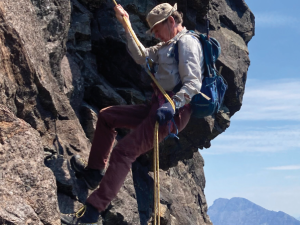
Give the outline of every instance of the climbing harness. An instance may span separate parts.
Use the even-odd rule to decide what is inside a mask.
[[[153,143],[154,149],[153,159],[154,181],[154,225],[160,225],[160,193],[159,172],[159,141],[158,136],[159,128],[159,124],[157,121],[155,124],[154,135],[154,139]],[[153,61],[147,57],[146,57],[144,52],[140,45],[138,40],[135,34],[129,24],[129,22],[125,16],[123,16],[123,20],[124,20],[126,24],[128,29],[136,43],[141,53],[146,59],[146,67],[144,68],[147,73],[151,78],[161,92],[164,96],[170,103],[174,111],[175,111],[175,105],[173,101],[170,97],[161,86],[155,78],[151,71],[152,65],[153,65]],[[114,0],[113,1],[117,7],[118,3]]]

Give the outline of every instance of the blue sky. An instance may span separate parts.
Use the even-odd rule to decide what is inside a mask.
[[[300,16],[299,12],[300,6],[300,0],[265,0],[261,1],[253,0],[245,0],[256,17],[256,34],[248,45],[251,63],[249,69],[242,109],[231,118],[231,126],[222,134],[212,141],[212,148],[200,151],[205,161],[204,169],[206,178],[205,194],[208,202],[208,206],[212,206],[214,199],[221,198],[243,197],[269,210],[284,212],[300,219],[300,78]]]

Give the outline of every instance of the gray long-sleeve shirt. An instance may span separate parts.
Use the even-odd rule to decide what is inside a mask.
[[[148,57],[158,64],[157,70],[155,76],[160,85],[167,91],[172,91],[177,84],[181,81],[183,85],[179,92],[176,93],[174,97],[179,103],[179,107],[181,107],[190,102],[190,101],[194,95],[199,93],[201,88],[203,76],[202,75],[204,71],[204,60],[202,47],[198,39],[191,35],[184,35],[187,31],[185,28],[173,38],[167,42],[161,42],[154,46],[146,48],[140,43],[140,45],[144,51],[146,57]],[[145,65],[145,58],[141,53],[129,31],[127,34],[127,45],[132,57],[138,64]],[[176,42],[178,42],[178,56],[179,62],[177,62],[174,56],[174,47]]]

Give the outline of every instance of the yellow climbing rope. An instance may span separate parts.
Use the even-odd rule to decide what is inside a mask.
[[[154,148],[153,159],[154,181],[154,225],[160,225],[160,193],[159,172],[159,141],[158,137],[159,127],[159,123],[157,122],[155,123],[154,136],[154,140],[153,144]],[[174,111],[175,111],[175,105],[173,101],[161,86],[150,71],[146,67],[146,71],[158,88],[164,96],[170,103]],[[144,58],[146,58],[145,54],[142,48],[141,47],[139,42],[126,17],[124,16],[123,15],[123,20],[124,20],[126,24],[128,29],[136,43],[140,51]],[[113,0],[116,6],[118,5],[115,0]]]
[[[83,205],[75,214],[76,218],[79,218],[83,217],[83,216],[86,211],[86,205]]]
[[[159,146],[158,135],[159,125],[157,121],[155,125],[154,136],[154,140],[153,144],[154,148],[153,157],[153,162],[154,180],[154,225],[156,225],[158,220],[158,225],[160,225],[160,193],[159,174],[159,149],[158,144]]]

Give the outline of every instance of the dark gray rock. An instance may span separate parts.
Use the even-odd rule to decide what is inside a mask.
[[[145,97],[140,91],[133,89],[117,88],[116,91],[119,94],[126,100],[127,104],[135,105],[136,104],[144,104],[146,102],[146,98]]]
[[[127,104],[125,100],[115,91],[108,85],[104,83],[94,86],[93,86],[86,91],[85,96],[85,100],[92,103],[92,104],[97,106],[100,109],[113,105],[125,105]]]
[[[81,123],[84,130],[88,139],[92,142],[94,137],[94,133],[95,133],[98,116],[98,113],[96,109],[85,103],[83,103],[80,110],[81,119]]]
[[[213,31],[211,35],[216,38],[220,43],[222,47],[222,51],[217,63],[217,67],[223,66],[222,73],[227,82],[229,87],[226,93],[224,103],[230,111],[231,116],[241,108],[242,102],[245,89],[245,85],[247,77],[247,73],[250,63],[249,56],[248,58],[249,53],[246,45],[244,41],[241,36],[226,28],[221,28],[218,32]]]
[[[253,14],[248,7],[244,0],[232,1],[213,0],[211,4],[212,4],[213,11],[214,10],[218,11],[219,16],[220,24],[222,27],[226,27],[240,35],[247,44],[250,40],[251,40],[255,33],[254,26],[255,28],[255,18]]]
[[[251,225],[255,224],[270,225],[300,225],[300,221],[299,221],[285,213],[280,211],[278,212],[267,210],[257,205],[246,199],[242,198],[237,198],[227,199],[221,198],[214,201],[213,205],[208,209],[208,213],[214,225]]]

